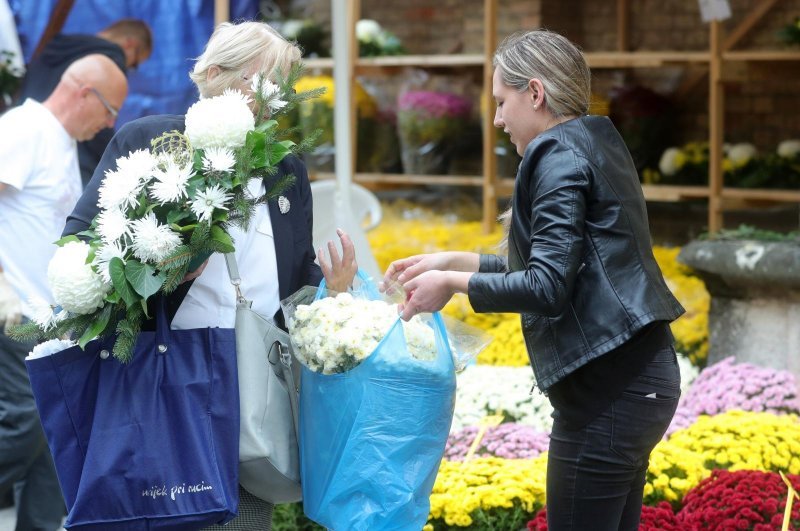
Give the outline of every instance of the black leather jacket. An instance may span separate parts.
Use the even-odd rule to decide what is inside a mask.
[[[607,117],[585,116],[562,123],[538,135],[527,147],[517,175],[512,202],[513,211],[508,258],[482,254],[479,272],[472,276],[468,288],[469,301],[476,312],[521,312],[522,327],[529,355],[539,387],[544,390],[584,364],[624,343],[641,328],[655,320],[672,321],[685,311],[667,287],[653,255],[644,198],[634,165],[622,139]]]

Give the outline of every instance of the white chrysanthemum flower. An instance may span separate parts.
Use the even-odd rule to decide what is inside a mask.
[[[255,119],[249,106],[250,100],[239,91],[231,90],[226,90],[222,95],[201,100],[192,105],[186,113],[185,122],[185,133],[194,149],[206,149],[212,147],[226,147],[233,149],[244,145],[247,133],[255,128]]]
[[[379,23],[374,20],[368,19],[361,19],[356,24],[356,36],[359,41],[377,41],[380,37],[383,31]]]
[[[117,169],[106,171],[104,179],[99,189],[98,207],[108,210],[118,208],[125,210],[138,206],[138,196],[144,186],[151,180],[158,160],[147,150],[138,150],[131,153],[126,157],[117,158]]]
[[[153,177],[159,159],[146,149],[140,149],[129,153],[128,157],[122,157],[117,160],[117,165],[118,171],[125,174],[131,178],[135,178],[145,184]]]
[[[43,331],[48,331],[54,327],[66,317],[66,312],[61,311],[57,314],[54,310],[54,306],[50,304],[39,296],[33,296],[28,301],[28,307],[32,313],[31,318]]]
[[[193,168],[191,163],[182,166],[178,164],[173,160],[165,160],[163,169],[157,169],[155,173],[155,179],[150,185],[149,195],[161,205],[168,203],[177,202],[182,198],[187,196],[187,187],[189,179],[194,175]]]
[[[145,262],[158,263],[176,249],[181,242],[181,236],[166,225],[160,224],[154,213],[151,212],[146,216],[132,222],[132,242],[131,246],[134,256]]]
[[[218,185],[214,185],[196,193],[195,197],[191,205],[192,212],[197,216],[199,221],[211,220],[214,209],[229,210],[225,203],[232,198]]]
[[[69,340],[53,339],[36,345],[25,359],[34,359],[46,357],[57,353],[76,345],[76,342]]]
[[[270,113],[274,113],[285,107],[289,103],[281,98],[281,90],[279,86],[266,78],[262,73],[256,73],[253,77],[251,88],[253,93],[257,93],[260,85],[261,94],[264,99],[266,105],[269,109]]]
[[[728,157],[736,168],[742,167],[748,163],[751,159],[757,155],[757,149],[751,143],[740,143],[732,146],[728,153]]]
[[[111,283],[111,279],[109,269],[109,265],[111,260],[116,257],[121,259],[124,264],[125,258],[125,249],[120,245],[119,241],[115,240],[107,243],[98,248],[95,253],[94,264],[98,272],[106,283]]]
[[[682,167],[684,158],[682,151],[678,148],[672,147],[665,150],[662,155],[659,162],[659,169],[662,174],[666,176],[674,175]]]
[[[129,235],[130,231],[129,223],[130,222],[120,208],[112,208],[107,210],[102,210],[98,216],[97,227],[97,233],[100,235],[103,242],[113,242],[118,240],[125,235]]]
[[[51,291],[57,304],[67,311],[74,314],[87,314],[91,313],[101,306],[110,286],[104,282],[102,277],[94,271],[90,265],[86,263],[90,248],[85,242],[70,242],[57,249],[48,266],[48,280]]]
[[[794,158],[800,154],[800,139],[790,139],[781,142],[777,148],[777,152],[780,157],[785,158]]]
[[[204,150],[203,165],[203,169],[206,171],[214,171],[226,173],[233,171],[236,160],[232,151],[226,147],[211,147]]]

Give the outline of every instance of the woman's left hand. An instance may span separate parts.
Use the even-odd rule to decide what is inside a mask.
[[[327,288],[334,291],[341,292],[345,292],[351,286],[358,267],[355,256],[354,244],[348,234],[341,229],[337,229],[337,234],[340,240],[342,249],[342,257],[340,258],[336,247],[334,241],[329,241],[327,245],[330,258],[330,263],[325,258],[324,250],[320,248],[317,253],[317,258],[326,282]]]
[[[433,312],[441,310],[453,296],[456,291],[456,286],[449,280],[453,273],[444,271],[433,270],[424,272],[403,284],[407,297],[406,302],[401,305],[401,318],[407,321],[417,314],[425,312]]]

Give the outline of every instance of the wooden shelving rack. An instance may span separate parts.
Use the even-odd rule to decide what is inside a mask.
[[[800,191],[792,190],[725,188],[723,180],[724,100],[725,68],[727,64],[739,62],[773,62],[800,61],[800,51],[733,50],[743,37],[753,28],[778,0],[761,0],[734,30],[725,36],[719,21],[709,23],[709,49],[705,51],[632,51],[628,49],[628,18],[629,0],[617,0],[617,49],[612,51],[593,51],[585,53],[588,63],[592,69],[653,68],[681,65],[694,67],[682,89],[687,90],[708,77],[709,95],[708,107],[710,152],[708,186],[643,185],[644,197],[650,201],[708,200],[708,229],[714,233],[722,228],[726,204],[800,202]],[[410,185],[424,185],[428,184],[482,187],[484,228],[487,232],[494,227],[497,214],[497,199],[509,195],[513,189],[513,179],[498,177],[494,152],[496,133],[493,125],[494,105],[486,105],[483,117],[482,176],[448,175],[426,175],[355,173],[353,180],[362,183],[388,183]],[[491,95],[492,58],[496,44],[497,0],[484,0],[484,54],[430,55],[416,55],[369,58],[354,58],[350,75],[354,81],[356,73],[367,73],[373,69],[387,69],[413,66],[423,68],[482,68],[483,94]],[[333,59],[310,59],[305,61],[307,67],[326,69],[333,68]],[[352,0],[348,3],[353,11],[353,20],[358,20],[360,13],[360,0]],[[355,150],[356,114],[353,102],[352,122],[353,144]],[[331,178],[331,174],[317,173],[313,178]],[[351,49],[358,50],[353,30]]]

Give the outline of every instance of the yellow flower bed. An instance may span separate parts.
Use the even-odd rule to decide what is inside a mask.
[[[670,441],[661,441],[654,449],[651,454],[644,489],[643,504],[653,506],[662,501],[666,501],[676,506],[683,498],[686,492],[710,475],[710,470],[704,467],[704,459],[702,454],[675,444]]]
[[[676,348],[690,359],[695,366],[704,366],[708,353],[708,315],[710,304],[710,296],[701,280],[692,274],[692,270],[679,262],[676,258],[681,248],[668,248],[655,246],[653,251],[670,289],[686,310],[685,314],[671,324],[672,331],[676,340]]]
[[[485,253],[495,252],[502,235],[500,227],[488,235],[483,233],[481,223],[477,221],[458,221],[475,216],[474,207],[462,206],[450,215],[441,215],[404,200],[388,205],[384,204],[384,220],[379,227],[368,233],[369,241],[380,269],[385,270],[392,261],[412,255],[448,250],[461,250]],[[687,310],[686,314],[672,324],[678,349],[698,365],[703,365],[708,353],[708,313],[710,298],[701,280],[691,274],[691,270],[677,261],[678,248],[654,247],[654,253],[669,286]],[[472,309],[466,296],[457,296],[443,309],[444,313],[487,331],[495,339],[478,357],[478,363],[497,365],[524,366],[530,364],[522,337],[519,316],[515,314],[476,314]]]
[[[720,415],[710,416],[700,416],[696,422],[686,429],[675,432],[668,441],[674,446],[698,453],[702,456],[706,469],[721,468],[733,471],[741,470],[778,471],[794,474],[800,474],[800,421],[796,415],[780,415],[733,410]]]
[[[545,503],[547,453],[536,458],[515,460],[492,457],[479,458],[466,462],[442,461],[430,498],[431,506],[429,522],[424,529],[430,531],[445,526],[483,528],[487,523],[501,521],[505,512],[517,511],[525,513],[521,528]]]

